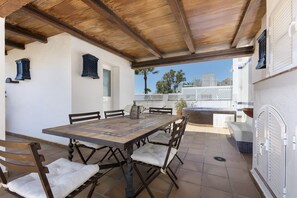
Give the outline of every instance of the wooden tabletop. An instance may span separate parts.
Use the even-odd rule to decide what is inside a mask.
[[[163,126],[165,126],[180,119],[180,116],[171,115],[149,114],[143,114],[141,119],[130,119],[129,116],[98,120],[80,123],[70,125],[66,125],[52,128],[43,129],[43,133],[64,137],[69,138],[80,140],[102,145],[120,148],[123,149],[127,148],[128,146],[153,133]]]

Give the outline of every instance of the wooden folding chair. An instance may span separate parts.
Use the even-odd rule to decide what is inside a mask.
[[[141,180],[143,185],[137,190],[136,195],[140,193],[144,188],[146,188],[151,197],[155,197],[151,191],[148,186],[157,176],[161,173],[168,175],[171,180],[177,188],[179,188],[175,180],[177,180],[177,177],[169,166],[172,161],[176,156],[180,142],[184,132],[184,129],[187,123],[187,119],[185,116],[182,121],[178,124],[174,123],[170,141],[168,146],[149,143],[145,145],[134,151],[132,155],[133,163],[135,170]],[[140,172],[137,165],[142,165],[154,169],[145,179]]]
[[[44,156],[38,153],[41,148],[40,144],[35,142],[29,143],[24,143],[0,140],[0,146],[5,148],[6,151],[0,151],[0,164],[7,168],[10,171],[18,171],[27,173],[31,173],[10,181],[6,177],[1,167],[0,168],[0,176],[4,188],[10,193],[18,197],[23,197],[30,198],[39,197],[56,198],[73,197],[90,185],[92,185],[87,197],[91,197],[97,184],[97,180],[103,175],[99,172],[99,165],[87,165],[70,161],[66,159],[61,158],[53,162],[46,166],[42,164],[45,160]]]

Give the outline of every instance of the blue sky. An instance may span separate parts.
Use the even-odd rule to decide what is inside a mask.
[[[160,72],[157,74],[150,74],[148,77],[148,87],[153,91],[150,93],[155,93],[156,89],[156,82],[162,79],[162,76],[171,69],[176,70],[180,70],[181,68],[184,72],[186,77],[186,81],[189,82],[196,78],[200,78],[202,74],[210,73],[214,73],[216,76],[217,80],[222,80],[228,77],[232,77],[231,69],[232,65],[232,59],[228,59],[224,60],[213,61],[194,63],[177,65],[173,66],[157,67],[154,69]],[[137,93],[144,93],[144,83],[143,76],[141,75],[135,75],[135,88],[134,92]]]

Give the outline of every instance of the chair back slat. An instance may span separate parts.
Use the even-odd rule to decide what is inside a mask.
[[[2,147],[9,148],[20,149],[24,149],[29,150],[30,148],[29,143],[21,142],[11,142],[3,140],[0,140],[0,146]]]
[[[79,122],[95,120],[100,120],[101,116],[100,117],[100,112],[98,111],[94,112],[80,113],[73,114],[69,114],[69,120],[70,124],[76,123]]]
[[[0,164],[1,164],[9,169],[22,172],[38,172],[38,170],[36,166],[34,165],[24,165],[16,164],[2,160],[1,158],[0,160]]]
[[[126,115],[124,114],[124,110],[122,109],[119,110],[105,111],[104,112],[106,120],[107,118],[118,117]]]
[[[34,156],[33,158],[32,154],[19,153],[15,153],[5,152],[0,150],[0,156],[4,157],[6,159],[21,161],[26,162],[33,162],[34,160]],[[40,156],[42,159],[42,161],[44,161],[44,157],[40,155]]]
[[[23,172],[30,173],[34,172],[38,174],[43,185],[43,188],[45,192],[47,197],[52,198],[53,196],[49,183],[45,174],[49,172],[48,168],[42,165],[42,162],[45,161],[43,155],[38,154],[38,150],[42,148],[39,143],[34,142],[30,143],[17,142],[0,140],[0,146],[4,147],[5,150],[0,152],[0,156],[7,159],[5,160],[0,157],[0,164],[4,166],[10,170],[13,170]],[[3,183],[7,185],[7,180],[3,171],[0,166],[0,177]],[[10,149],[13,151],[4,151]]]
[[[163,108],[153,107],[149,107],[149,113],[153,113],[166,114],[172,115],[173,109],[171,108]]]

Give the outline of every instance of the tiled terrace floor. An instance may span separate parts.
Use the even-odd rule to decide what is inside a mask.
[[[217,129],[209,127],[200,127],[189,125],[181,146],[179,154],[185,162],[182,166],[175,158],[171,166],[177,171],[178,181],[180,188],[176,189],[165,175],[160,174],[158,178],[153,181],[150,186],[156,197],[185,198],[245,198],[243,197],[258,198],[260,196],[249,174],[249,170],[251,167],[251,155],[244,155],[240,154],[234,145],[234,140],[229,137],[228,130],[224,129]],[[106,198],[115,198],[124,197],[124,191],[125,185],[123,175],[119,168],[114,168],[101,178],[99,184],[96,188],[93,197]],[[45,156],[47,164],[61,157],[67,158],[67,152],[66,148],[42,143],[42,152]],[[1,188],[0,191],[0,198],[14,197]],[[227,162],[220,162],[213,159],[214,156],[220,156],[225,158]],[[139,178],[134,174],[135,179],[134,184],[136,188],[140,185]],[[10,140],[24,141],[24,139],[8,136],[7,139]],[[145,189],[138,197],[150,197]],[[87,194],[87,189],[77,197],[85,198]],[[12,178],[20,175],[16,173],[11,173]],[[79,157],[75,154],[74,161],[79,161]],[[103,155],[103,152],[97,155]]]

